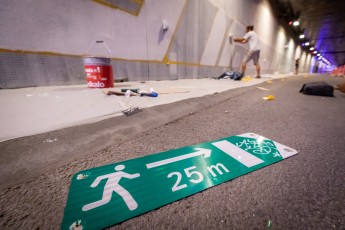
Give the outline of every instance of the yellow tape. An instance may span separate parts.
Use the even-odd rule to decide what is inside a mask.
[[[105,0],[92,0],[95,2],[111,8],[120,10],[133,15],[136,16],[138,16],[140,12],[142,6],[144,2],[144,0],[132,0],[132,2],[136,3],[138,6],[137,10],[135,11],[137,12],[132,12],[129,10],[115,5],[110,3]]]
[[[18,50],[13,50],[0,48],[0,53],[7,53],[26,54],[46,55],[49,56],[61,56],[78,58],[82,58],[89,55],[79,55],[69,54],[57,53],[46,51],[38,51]],[[196,63],[182,62],[169,61],[151,60],[131,59],[115,58],[111,58],[111,60],[119,61],[134,62],[152,63],[161,64],[169,64],[167,65],[173,64],[187,66],[207,67],[214,67],[216,66],[205,65],[201,65]]]

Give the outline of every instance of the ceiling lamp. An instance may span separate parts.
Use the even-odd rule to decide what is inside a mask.
[[[301,39],[305,38],[305,36],[306,35],[302,34],[298,37]]]
[[[309,42],[305,42],[304,44],[305,46],[309,46],[311,44]]]
[[[295,26],[295,27],[300,25],[299,21],[297,20],[296,19],[293,23],[292,22],[293,26]]]
[[[309,51],[310,49],[310,51],[314,50],[314,47],[310,47]]]

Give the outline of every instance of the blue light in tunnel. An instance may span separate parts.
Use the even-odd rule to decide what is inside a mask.
[[[323,52],[327,52],[327,50],[332,50],[332,47],[327,47],[332,45],[332,43],[326,42],[323,41],[331,34],[333,34],[332,30],[331,32],[330,29],[329,24],[326,17],[321,23],[319,31],[317,38],[315,42],[315,47],[317,47],[319,49],[323,50]],[[331,65],[333,58],[331,55],[327,55],[327,58],[331,60],[330,61],[328,60],[324,57],[322,59],[326,64]]]

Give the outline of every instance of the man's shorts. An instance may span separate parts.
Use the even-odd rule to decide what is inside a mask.
[[[254,65],[258,64],[260,54],[260,50],[256,50],[254,51],[248,51],[248,52],[245,56],[243,60],[243,63],[248,63],[252,58]]]

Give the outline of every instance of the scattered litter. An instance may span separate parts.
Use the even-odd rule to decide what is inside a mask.
[[[140,91],[140,93],[135,93],[130,90],[128,90],[125,92],[119,92],[107,90],[103,90],[103,93],[106,95],[113,95],[129,97],[134,96],[139,96],[158,97],[158,93],[157,93],[151,89],[150,88],[150,92],[144,92]]]
[[[242,78],[241,81],[249,81],[253,79],[253,78],[249,76],[246,76]]]
[[[132,90],[131,92],[131,90],[127,90],[125,93],[125,97],[130,97],[131,95]]]
[[[83,230],[83,226],[81,224],[81,220],[78,220],[78,222],[74,222],[69,228],[71,230]]]
[[[264,100],[273,100],[276,98],[272,95],[268,95],[267,97],[263,97]]]
[[[139,89],[137,88],[135,89],[121,89],[121,92],[127,92],[129,90],[134,93],[139,93]]]
[[[154,97],[158,97],[158,93],[154,92],[147,93],[141,92],[143,93],[140,93],[141,98],[143,96]]]
[[[57,138],[53,139],[47,138],[49,139],[44,140],[43,142],[51,143],[57,141],[58,139]]]
[[[190,111],[189,115],[193,115],[195,113],[191,112]]]
[[[149,92],[144,91],[140,91],[140,95],[141,97],[144,96],[153,97],[157,97],[158,95],[158,93],[153,90],[155,89],[151,88],[150,88]]]
[[[105,95],[117,95],[117,96],[126,96],[127,97],[128,96],[128,93],[127,92],[129,91],[129,96],[139,96],[139,94],[133,93],[131,91],[127,90],[126,92],[116,92],[117,91],[103,90],[103,92]],[[126,93],[127,93],[127,96]]]
[[[225,114],[228,114],[228,111],[225,111]]]
[[[267,226],[268,228],[272,228],[272,221],[270,220],[267,221]]]
[[[267,81],[268,84],[272,84],[273,82],[270,80]]]
[[[268,91],[269,89],[262,87],[255,87],[258,89],[265,90],[263,91]]]
[[[142,110],[137,107],[132,107],[134,108],[130,108],[122,111],[123,114],[127,116],[128,116],[132,115],[141,111]]]
[[[86,178],[89,176],[85,174],[78,174],[77,179],[77,180],[81,180]]]

